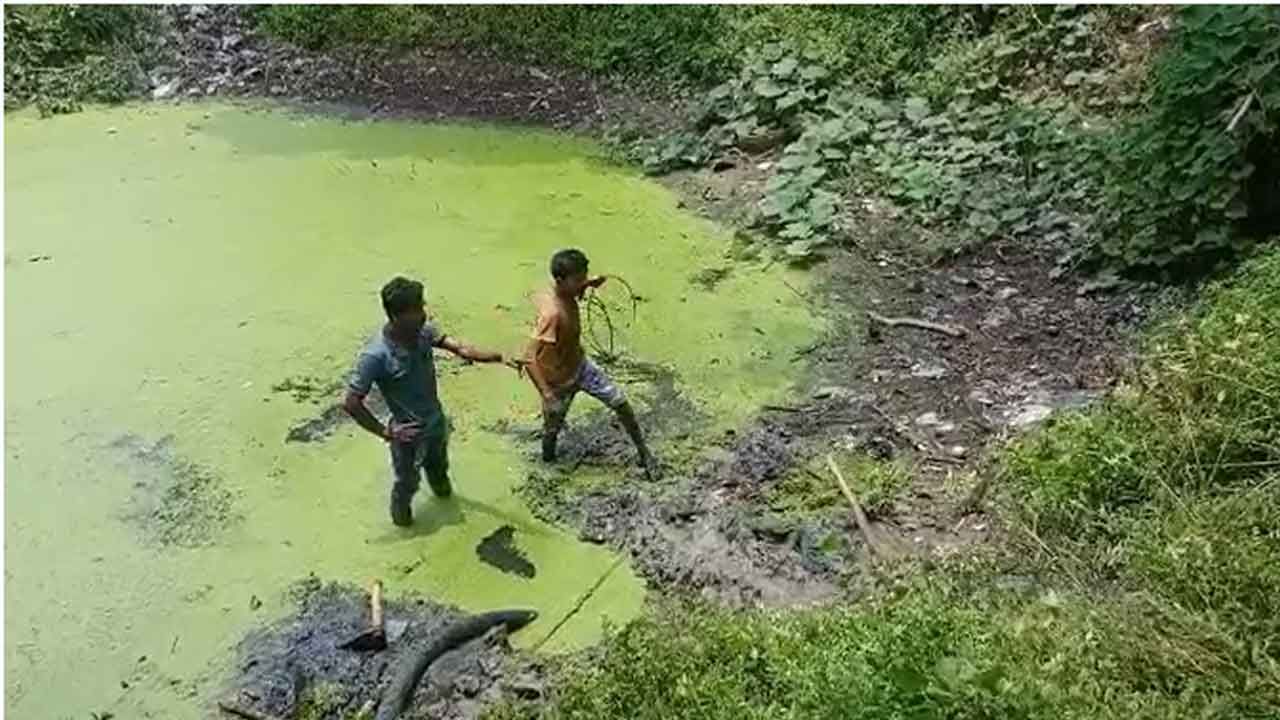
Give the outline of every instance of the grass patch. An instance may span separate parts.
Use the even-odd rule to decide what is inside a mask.
[[[1130,382],[1098,409],[1061,418],[1050,429],[1013,446],[1005,458],[1005,473],[1011,480],[1011,511],[1045,540],[1075,544],[1115,543],[1132,532],[1132,525],[1157,507],[1162,511],[1205,493],[1222,492],[1257,479],[1260,473],[1280,466],[1280,321],[1280,253],[1273,252],[1245,265],[1235,277],[1209,286],[1197,310],[1154,331],[1142,366]]]
[[[789,473],[769,489],[766,495],[766,503],[770,509],[786,517],[803,518],[848,512],[848,506],[826,464],[824,457],[818,457]],[[872,517],[882,517],[891,513],[894,503],[910,482],[910,470],[900,461],[881,461],[859,452],[836,455],[836,460],[852,490],[856,495],[865,512]]]

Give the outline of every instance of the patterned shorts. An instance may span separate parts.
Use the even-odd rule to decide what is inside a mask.
[[[607,375],[591,359],[585,359],[579,368],[577,376],[573,382],[557,392],[557,403],[544,409],[547,422],[557,424],[563,422],[576,395],[580,391],[596,399],[611,409],[616,409],[626,402],[626,396]]]

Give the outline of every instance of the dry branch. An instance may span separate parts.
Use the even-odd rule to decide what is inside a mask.
[[[906,326],[941,333],[949,336],[958,338],[966,336],[967,332],[964,328],[907,317],[895,318],[887,317],[874,312],[868,311],[868,316],[873,322],[890,327]]]

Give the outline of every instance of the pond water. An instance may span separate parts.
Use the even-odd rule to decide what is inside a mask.
[[[544,283],[546,257],[560,246],[582,246],[599,272],[618,272],[645,298],[626,337],[628,353],[675,369],[682,391],[712,418],[707,433],[741,421],[750,408],[782,396],[794,378],[793,350],[812,341],[818,327],[778,266],[739,264],[710,291],[688,280],[703,269],[725,265],[728,236],[680,210],[670,192],[632,173],[608,167],[586,141],[541,132],[390,122],[358,122],[227,104],[94,110],[48,120],[10,114],[5,127],[6,708],[15,717],[198,717],[228,669],[235,645],[247,630],[287,611],[289,584],[308,576],[359,584],[379,576],[391,595],[413,591],[472,610],[533,606],[542,616],[515,643],[534,645],[606,574],[592,599],[543,646],[551,651],[577,648],[598,639],[603,617],[624,623],[642,608],[644,583],[611,553],[534,519],[512,490],[525,475],[532,443],[493,431],[496,423],[536,424],[537,401],[528,383],[506,368],[441,362],[441,396],[456,426],[450,450],[457,501],[440,504],[424,490],[415,501],[418,524],[408,531],[392,527],[386,513],[389,472],[384,446],[347,422],[322,442],[285,442],[290,427],[322,412],[325,406],[273,389],[289,379],[316,378],[326,403],[363,342],[382,322],[376,291],[392,274],[405,273],[427,282],[431,312],[445,331],[507,351],[520,346],[531,318],[526,294]],[[537,571],[504,572],[477,559],[476,545],[496,536]],[[593,409],[581,400],[575,418]]]

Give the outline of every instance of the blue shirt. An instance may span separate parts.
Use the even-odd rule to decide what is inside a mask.
[[[416,422],[427,432],[437,428],[444,417],[438,396],[433,350],[444,337],[431,323],[426,323],[418,334],[416,347],[406,348],[386,336],[385,328],[374,337],[360,353],[348,385],[349,389],[366,396],[374,384],[378,386],[394,419],[399,423]]]

